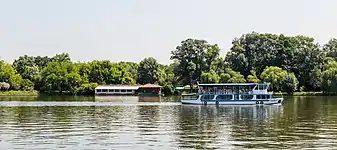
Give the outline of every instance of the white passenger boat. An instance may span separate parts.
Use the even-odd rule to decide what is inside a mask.
[[[182,104],[189,104],[210,105],[268,105],[281,104],[283,101],[283,97],[274,97],[273,92],[268,92],[269,83],[226,83],[222,84],[198,84],[198,94],[183,94],[181,99]]]

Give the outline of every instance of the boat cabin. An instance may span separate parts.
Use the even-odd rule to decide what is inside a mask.
[[[249,94],[253,91],[258,90],[258,92],[266,91],[268,87],[263,84],[249,83],[241,83],[243,84],[237,83],[224,83],[222,84],[198,84],[198,93],[203,94]]]
[[[142,96],[154,96],[161,95],[161,86],[154,84],[146,84],[144,85],[139,87],[139,95]]]
[[[95,95],[135,95],[139,87],[139,86],[120,85],[101,85],[95,88]]]
[[[266,83],[224,83],[222,84],[198,84],[198,94],[199,94],[203,95],[201,99],[211,99],[216,95],[217,95],[217,99],[252,99],[255,94],[256,99],[268,99],[271,97],[272,93],[267,91],[270,84]]]

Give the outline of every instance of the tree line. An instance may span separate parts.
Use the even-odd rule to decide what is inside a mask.
[[[292,92],[299,91],[322,91],[326,93],[337,93],[337,39],[332,39],[326,44],[322,46],[315,42],[314,38],[303,36],[288,36],[281,34],[258,33],[253,32],[245,34],[238,38],[235,38],[232,42],[232,46],[223,58],[220,55],[221,48],[216,44],[210,44],[206,40],[198,39],[187,39],[182,41],[171,53],[170,59],[174,62],[170,64],[161,64],[155,59],[151,57],[144,58],[140,63],[128,62],[112,62],[108,60],[100,61],[96,60],[89,62],[72,62],[68,53],[58,54],[52,57],[30,56],[27,55],[21,56],[11,64],[0,61],[0,88],[4,90],[37,90],[41,92],[52,93],[52,92],[78,94],[93,94],[95,87],[100,84],[125,84],[129,85],[153,83],[163,86],[163,92],[168,95],[174,94],[174,87],[188,85],[192,86],[198,83],[226,83],[267,82],[271,83],[271,90],[276,91]]]

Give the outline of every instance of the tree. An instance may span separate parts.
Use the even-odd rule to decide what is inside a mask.
[[[223,72],[220,76],[220,82],[223,83],[244,83],[247,81],[244,78],[244,76],[240,74],[240,72],[233,71],[232,69],[228,68],[226,68],[224,74]]]
[[[41,70],[45,67],[46,67],[48,63],[52,61],[52,59],[46,56],[42,57],[41,56],[38,56],[34,57],[34,59],[35,65],[39,67],[39,70]]]
[[[66,85],[67,86],[65,90],[69,91],[73,94],[77,94],[76,93],[77,88],[81,86],[83,83],[81,76],[76,72],[71,72],[69,73],[68,73],[65,75]]]
[[[282,69],[282,68],[274,66],[267,66],[262,73],[260,78],[261,78],[263,82],[266,82],[271,83],[271,89],[275,91],[280,91],[293,92],[297,90],[298,85],[298,81],[294,73],[289,73],[285,70]]]
[[[42,84],[43,85],[42,90],[46,92],[57,92],[61,93],[65,92],[69,92],[74,94],[76,90],[83,82],[81,77],[78,73],[78,69],[77,66],[67,62],[51,62],[42,70],[41,74],[41,78]]]
[[[31,91],[34,90],[34,83],[28,79],[22,79],[21,84],[21,90],[27,91]]]
[[[258,78],[255,71],[253,70],[249,71],[251,72],[251,75],[248,75],[247,80],[248,82],[253,83],[259,83],[260,82],[260,78],[259,80]]]
[[[223,73],[221,74],[220,75],[220,82],[223,83],[228,83],[228,82],[231,77],[231,75],[227,73]]]
[[[320,89],[320,87],[322,83],[322,73],[321,69],[315,68],[310,72],[310,80],[309,78],[310,85],[312,85],[314,91],[319,91]]]
[[[159,79],[159,71],[160,67],[156,59],[155,59],[151,57],[147,57],[149,58],[144,58],[140,63],[138,69],[138,77],[137,82],[141,84],[152,83],[158,83]]]
[[[113,63],[107,60],[103,61],[94,61],[90,63],[90,69],[88,77],[89,78],[89,82],[101,84],[121,84],[122,80],[122,76],[125,74],[125,70],[124,73],[123,73],[119,65],[115,63]]]
[[[217,73],[215,71],[211,70],[210,72],[203,72],[201,75],[201,83],[218,83],[219,81],[219,77]]]
[[[263,82],[266,82],[271,83],[271,89],[275,91],[281,91],[282,89],[282,83],[285,79],[287,75],[287,71],[282,69],[282,68],[274,66],[267,66],[261,74],[260,78],[261,78]]]
[[[96,83],[87,83],[83,84],[79,87],[77,88],[76,93],[76,94],[85,95],[91,95],[95,94],[95,88],[99,85]]]
[[[13,65],[13,67],[17,72],[18,73],[22,75],[25,72],[29,72],[25,70],[28,68],[36,66],[35,65],[35,61],[34,57],[26,55],[23,56],[20,56],[18,59],[14,60]],[[25,77],[23,75],[24,79]],[[30,79],[28,78],[26,78],[26,79]]]
[[[187,39],[183,41],[182,40],[181,45],[177,46],[175,50],[171,51],[171,60],[175,60],[178,65],[177,64],[175,72],[177,77],[178,75],[179,79],[178,80],[182,81],[183,84],[187,84],[191,86],[201,79],[200,78],[202,71],[205,71],[210,70],[211,62],[217,58],[220,48],[216,45],[212,45],[208,43],[208,42],[204,40],[192,39]]]
[[[8,64],[1,60],[0,63],[0,82],[5,82],[10,84],[10,88],[14,90],[18,90],[20,89],[20,85],[22,78],[20,74],[16,74],[15,69],[11,66],[13,65]]]
[[[322,63],[324,58],[324,54],[317,43],[315,43],[313,38],[309,37],[301,36],[290,36],[271,34],[265,34],[253,32],[248,34],[243,35],[239,38],[233,40],[231,49],[226,55],[225,60],[233,70],[238,71],[242,73],[246,76],[248,76],[250,70],[255,70],[258,77],[261,73],[266,66],[276,66],[286,70],[295,74],[299,81],[300,86],[306,86],[308,90],[312,90],[315,87],[309,81],[311,72],[316,66],[319,70],[322,66]]]
[[[221,67],[219,62],[217,62],[220,58],[219,59],[220,47],[216,44],[214,45],[210,45],[207,49],[205,59],[205,68],[202,70],[207,71],[211,71],[212,67],[218,69],[216,68]]]
[[[128,75],[130,75],[133,80],[136,80],[137,79],[138,69],[139,65],[137,63],[131,62],[119,62],[118,64],[120,67],[125,69]]]
[[[15,74],[10,77],[10,82],[9,82],[11,86],[11,89],[15,90],[19,90],[21,88],[21,84],[22,78],[20,74]]]
[[[70,63],[71,61],[70,57],[68,53],[62,53],[60,54],[56,54],[53,58],[52,56],[51,61],[56,62],[65,62]]]
[[[290,93],[295,91],[297,90],[298,82],[297,78],[296,77],[294,74],[295,73],[288,73],[285,78],[282,82],[282,91]]]
[[[331,38],[333,39],[330,39],[328,43],[323,46],[323,50],[326,54],[327,57],[331,57],[335,59],[336,61],[337,59],[337,39],[335,38]]]
[[[322,83],[321,87],[323,91],[323,92],[328,93],[337,93],[337,62],[335,61],[329,61],[328,63],[324,65],[324,71],[322,73]]]

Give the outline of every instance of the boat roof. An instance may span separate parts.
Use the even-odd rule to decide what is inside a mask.
[[[260,84],[260,85],[263,84],[269,84],[267,83],[216,83],[214,84],[198,84],[198,86],[254,86]]]
[[[96,89],[127,89],[136,90],[141,86],[137,86],[123,85],[100,85],[95,88]]]
[[[140,88],[160,88],[162,87],[156,84],[146,84],[139,87]]]

